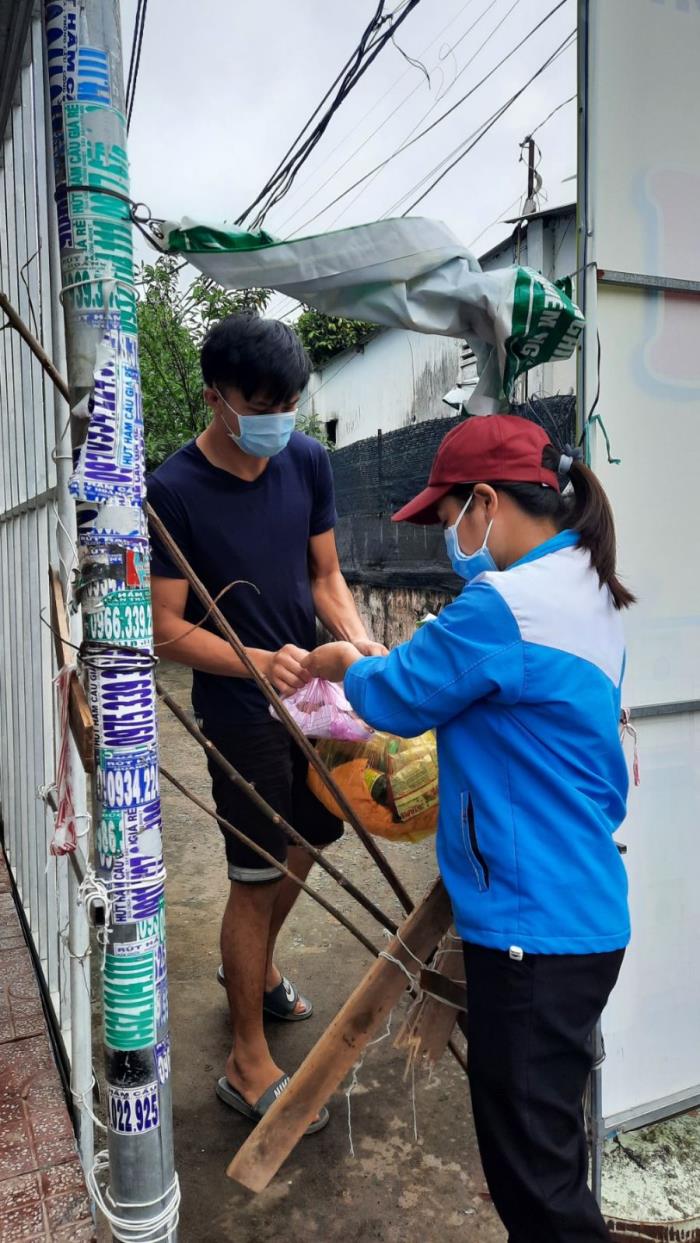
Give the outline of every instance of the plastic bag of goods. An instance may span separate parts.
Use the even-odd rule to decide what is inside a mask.
[[[373,731],[355,713],[339,684],[316,678],[284,700],[287,710],[301,730],[306,736],[318,739],[339,740],[350,742],[364,742],[373,735]],[[270,713],[277,719],[274,708],[270,707]]]
[[[318,741],[317,749],[345,796],[370,833],[390,840],[417,842],[436,831],[438,812],[438,772],[435,734],[431,731],[412,740],[377,731],[364,744],[329,740]],[[329,811],[342,819],[343,814],[319,775],[310,766],[308,780],[311,790]]]

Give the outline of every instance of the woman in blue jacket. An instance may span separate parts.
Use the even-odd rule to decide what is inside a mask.
[[[520,418],[499,415],[467,420],[445,436],[434,461],[428,487],[396,515],[394,520],[442,524],[451,565],[469,586],[440,615],[387,657],[362,658],[350,643],[329,644],[307,657],[311,674],[343,681],[347,696],[359,715],[376,728],[409,737],[437,728],[440,783],[439,865],[464,945],[468,986],[469,1076],[475,1124],[487,1183],[512,1243],[593,1243],[610,1237],[587,1183],[587,1149],[581,1098],[591,1066],[591,1034],[617,979],[630,933],[625,870],[613,837],[625,816],[628,776],[619,736],[620,698],[625,656],[620,612],[635,601],[616,576],[614,520],[603,489],[589,468],[556,450],[541,427]],[[559,478],[567,477],[572,487],[561,494]]]

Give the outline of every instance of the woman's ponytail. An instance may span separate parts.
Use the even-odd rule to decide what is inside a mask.
[[[607,495],[594,472],[580,461],[575,460],[570,464],[569,477],[574,495],[566,526],[579,534],[581,546],[589,551],[592,564],[598,575],[601,585],[609,587],[616,609],[629,608],[637,599],[619,580],[616,573],[616,538],[613,514]],[[543,455],[543,464],[558,470],[559,456],[553,446],[547,446]]]

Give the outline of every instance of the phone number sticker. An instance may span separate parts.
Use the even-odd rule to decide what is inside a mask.
[[[148,592],[137,589],[132,590],[114,591],[104,597],[101,608],[93,612],[86,612],[84,617],[86,636],[89,640],[99,642],[113,642],[130,645],[151,647],[153,638],[152,611]]]
[[[171,1066],[170,1042],[169,1037],[163,1041],[157,1043],[154,1047],[154,1055],[159,1082],[164,1085],[170,1077]]]
[[[142,1086],[127,1088],[108,1086],[108,1119],[110,1130],[120,1134],[140,1134],[159,1128],[158,1082],[153,1082]]]
[[[126,810],[149,803],[157,799],[160,793],[158,763],[158,754],[156,748],[149,748],[141,753],[132,751],[117,753],[102,748],[99,753],[96,779],[98,799],[104,808],[111,810]]]

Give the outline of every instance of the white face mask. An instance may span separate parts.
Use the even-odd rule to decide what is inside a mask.
[[[275,456],[286,447],[296,424],[296,411],[247,415],[239,414],[226,400],[218,388],[213,388],[223,403],[238,420],[240,430],[238,435],[232,430],[226,420],[221,416],[228,435],[241,450],[252,457],[267,458]]]

